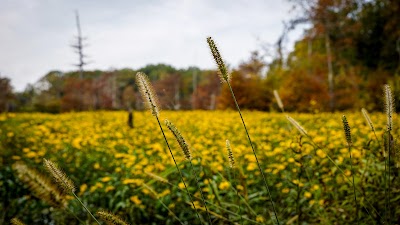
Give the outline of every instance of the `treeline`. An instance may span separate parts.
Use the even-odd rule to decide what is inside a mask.
[[[364,107],[370,110],[381,110],[382,106],[381,96],[383,84],[390,83],[395,95],[400,97],[400,4],[396,0],[290,0],[303,13],[288,21],[282,36],[273,47],[273,61],[266,63],[260,53],[255,52],[236,68],[231,68],[232,78],[231,83],[241,108],[256,110],[278,110],[272,90],[278,90],[287,111],[315,112],[358,109]],[[167,65],[159,64],[144,67],[137,70],[127,69],[108,71],[86,71],[81,79],[76,72],[63,73],[58,71],[52,71],[21,93],[10,93],[10,88],[5,88],[7,80],[3,78],[0,84],[2,98],[0,102],[0,110],[56,112],[107,109],[143,109],[135,82],[135,75],[138,70],[149,75],[159,97],[160,103],[164,109],[178,110],[201,109],[207,110],[233,108],[234,106],[226,86],[220,84],[216,70],[201,70],[197,68],[177,69]],[[287,33],[301,23],[308,23],[311,27],[306,30],[302,39],[296,42],[294,50],[286,58],[282,52]],[[220,49],[223,55],[225,49]],[[396,107],[400,108],[399,101]]]

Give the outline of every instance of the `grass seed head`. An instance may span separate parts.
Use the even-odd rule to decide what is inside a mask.
[[[12,218],[14,219],[11,219],[10,223],[13,225],[25,225],[22,221],[16,218]]]
[[[289,116],[286,116],[286,117],[291,124],[295,127],[296,127],[296,128],[302,135],[306,136],[308,135],[305,129],[295,120]]]
[[[56,182],[64,191],[69,192],[75,192],[75,187],[73,182],[68,177],[59,167],[57,164],[52,162],[52,161],[45,159],[44,160],[44,165],[47,171],[51,174],[53,178]]]
[[[391,90],[390,86],[387,84],[385,85],[384,86],[384,93],[385,107],[385,111],[387,119],[387,131],[391,131],[393,128],[393,124],[394,108],[395,110],[394,103],[394,99]]]
[[[102,210],[97,212],[96,211],[96,215],[108,225],[129,225],[128,223],[121,219],[121,218],[110,212],[107,212]]]
[[[66,197],[59,188],[59,187],[52,182],[49,178],[41,174],[35,170],[29,167],[25,164],[21,162],[17,162],[13,164],[12,168],[15,172],[17,177],[21,181],[29,188],[33,195],[50,205],[57,208],[64,208],[67,202]]]
[[[348,122],[346,117],[345,116],[344,114],[342,117],[343,126],[346,138],[346,140],[349,146],[353,145],[352,144],[351,130]]]
[[[210,36],[209,38],[208,36],[207,41],[208,44],[214,59],[217,65],[219,70],[219,75],[222,83],[223,82],[229,82],[231,78],[231,76],[228,72],[227,68],[216,45],[214,41]]]
[[[165,123],[170,131],[172,132],[180,146],[183,152],[186,159],[190,161],[191,159],[191,155],[188,144],[179,131],[170,121],[166,120],[165,119]]]
[[[143,72],[138,72],[136,75],[136,82],[138,86],[146,107],[151,111],[154,116],[158,116],[159,114],[159,109],[157,97],[146,74],[142,73]]]
[[[279,107],[282,111],[284,111],[284,107],[278,92],[276,91],[278,90],[274,90],[273,93]]]
[[[235,166],[235,161],[232,150],[230,144],[229,140],[226,140],[226,146],[228,153],[229,163],[231,168],[234,168]]]
[[[370,118],[368,114],[368,112],[365,108],[361,108],[363,109],[361,110],[364,117],[367,122],[367,123],[369,126],[371,130],[371,131],[375,131],[375,129],[371,119]]]

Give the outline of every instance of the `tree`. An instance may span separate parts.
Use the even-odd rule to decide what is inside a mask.
[[[87,64],[85,60],[84,60],[86,56],[84,55],[83,50],[84,45],[83,42],[86,38],[85,39],[82,35],[80,23],[79,14],[77,10],[75,13],[76,17],[76,21],[77,29],[78,33],[76,39],[76,44],[71,45],[71,46],[75,51],[78,55],[79,59],[79,63],[75,65],[78,67],[79,71],[79,78],[82,79],[83,77],[83,71],[84,71],[83,67]]]
[[[232,71],[231,76],[232,76],[231,83],[232,88],[235,92],[236,99],[241,108],[246,109],[264,110],[268,110],[271,102],[272,90],[268,90],[264,85],[264,81],[263,70],[266,65],[262,59],[258,52],[252,52],[251,56],[248,62],[244,62],[240,64],[238,69]],[[234,108],[235,106],[232,100],[231,94],[228,88],[224,85],[223,85],[220,96],[218,98],[218,108],[224,109],[227,108]]]
[[[14,97],[12,90],[12,87],[10,83],[10,79],[5,77],[0,77],[0,112],[8,112],[10,109],[10,105],[11,101]]]

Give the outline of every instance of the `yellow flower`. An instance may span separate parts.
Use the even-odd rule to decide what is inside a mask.
[[[130,199],[135,205],[139,205],[143,202],[136,196],[131,196]]]
[[[107,192],[111,191],[115,189],[116,188],[112,186],[108,186],[105,188],[105,192]]]
[[[100,180],[103,182],[107,182],[111,180],[113,178],[109,177],[104,177]]]
[[[320,158],[325,158],[326,156],[326,154],[323,150],[319,149],[318,149],[316,153]]]
[[[247,167],[248,172],[249,171],[252,171],[256,169],[257,169],[257,164],[255,163],[249,163]]]
[[[263,223],[265,220],[263,216],[259,215],[257,215],[256,220],[258,222]]]
[[[88,187],[87,184],[82,184],[80,187],[80,192],[81,194],[85,192],[86,191]]]
[[[313,185],[311,188],[312,191],[317,191],[319,188],[319,186],[317,185]]]
[[[184,189],[185,187],[184,183],[182,182],[181,181],[178,185],[178,186],[180,189]]]
[[[229,188],[230,187],[230,183],[228,181],[224,181],[219,184],[219,189],[221,190],[225,190]]]
[[[99,169],[100,168],[100,164],[99,163],[95,163],[93,167],[95,168],[93,169]]]
[[[30,152],[25,155],[29,158],[33,158],[37,156],[38,155],[34,152]]]
[[[307,198],[311,198],[312,196],[313,195],[309,192],[307,190],[304,194],[304,197]]]
[[[288,188],[284,188],[283,190],[282,188],[282,193],[289,193],[290,189]]]

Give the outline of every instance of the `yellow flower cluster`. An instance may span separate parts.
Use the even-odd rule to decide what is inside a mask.
[[[160,199],[173,193],[170,183],[184,190],[184,184],[177,178],[172,182],[167,176],[176,175],[175,167],[161,134],[156,120],[147,112],[134,112],[135,129],[130,129],[126,123],[128,116],[126,112],[88,112],[53,115],[35,113],[31,114],[17,114],[12,117],[0,117],[3,124],[13,120],[8,127],[2,127],[1,134],[5,144],[10,143],[16,147],[10,155],[12,160],[28,160],[32,162],[41,163],[44,157],[55,159],[76,179],[80,179],[79,194],[98,192],[103,196],[117,191],[128,185],[131,191],[126,199],[132,204],[141,205],[147,191],[139,191],[143,184],[154,185]],[[342,166],[347,176],[351,175],[349,164],[349,152],[341,122],[341,114],[327,114],[321,113],[317,115],[297,114],[292,115],[307,131],[310,138],[301,136],[287,121],[283,113],[243,112],[249,132],[258,155],[262,170],[271,178],[271,190],[279,196],[292,197],[299,187],[302,191],[299,196],[311,206],[324,206],[324,196],[333,191],[333,186],[328,184],[337,182],[341,184],[346,182],[343,178],[338,176],[339,172],[328,159],[328,155],[338,164]],[[159,113],[161,119],[167,118],[175,124],[190,145],[194,166],[199,169],[200,181],[208,199],[215,199],[215,189],[226,192],[235,189],[244,195],[260,189],[261,181],[260,172],[237,113],[232,111],[217,111],[209,112],[203,111],[175,112],[163,111]],[[354,165],[362,172],[367,166],[366,156],[373,154],[380,156],[382,152],[372,152],[379,148],[361,114],[354,113],[346,115],[352,129],[353,145],[351,152]],[[187,161],[171,133],[165,132],[173,153],[179,165],[184,169]],[[225,143],[229,139],[235,161],[236,181],[228,174],[229,164]],[[371,119],[375,122],[376,127],[385,127],[385,119],[383,114],[374,114]],[[385,129],[377,129],[377,136],[381,137]],[[264,217],[256,217],[257,222],[262,222]],[[195,190],[193,196],[199,196],[199,190]],[[368,144],[370,150],[362,148]],[[315,143],[320,149],[309,143]]]

